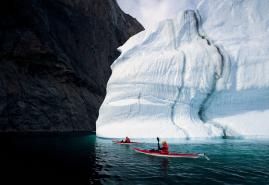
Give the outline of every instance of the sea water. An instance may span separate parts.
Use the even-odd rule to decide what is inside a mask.
[[[83,184],[176,184],[234,184],[238,185],[249,184],[269,184],[269,140],[265,139],[230,139],[192,140],[170,141],[170,151],[181,152],[195,152],[206,153],[210,159],[209,161],[204,158],[193,159],[173,158],[165,158],[149,156],[135,152],[132,148],[137,147],[145,149],[158,148],[154,139],[148,140],[140,140],[142,143],[134,145],[119,145],[114,143],[108,139],[97,138],[94,134],[81,135],[75,134],[61,135],[43,135],[1,136],[1,152],[0,150],[1,164],[0,169],[4,172],[0,181],[7,180],[11,182],[15,181],[26,182],[66,183]]]

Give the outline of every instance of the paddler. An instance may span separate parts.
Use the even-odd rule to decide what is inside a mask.
[[[158,144],[158,151],[159,151],[164,154],[168,154],[169,152],[169,146],[167,142],[165,141],[162,142],[162,147],[160,147],[159,140],[160,140],[158,136],[157,138]]]
[[[127,136],[124,141],[123,139],[121,142],[124,143],[131,143],[130,138]]]
[[[162,148],[161,153],[164,154],[168,154],[169,152],[169,146],[167,142],[165,141],[163,141],[162,144]]]

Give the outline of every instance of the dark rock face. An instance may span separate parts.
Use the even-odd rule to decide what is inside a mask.
[[[134,19],[120,10],[115,0],[5,0],[0,2],[0,131],[90,131],[95,130],[95,122],[98,115],[98,111],[106,92],[106,84],[111,72],[109,67],[118,55],[116,49],[130,37],[144,28]]]

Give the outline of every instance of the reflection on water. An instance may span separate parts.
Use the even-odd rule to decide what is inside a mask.
[[[163,158],[143,155],[132,150],[134,146],[113,144],[111,140],[98,138],[94,135],[68,135],[64,134],[62,135],[25,135],[21,136],[15,135],[0,135],[0,168],[1,172],[0,184],[27,184],[31,183],[40,184],[72,184],[76,185],[91,184],[121,184],[125,185],[138,184],[207,184],[235,184],[239,185],[248,184],[269,184],[269,144],[268,140],[218,140],[194,141],[181,141],[178,143],[170,141],[170,150],[174,151],[189,152],[204,152],[208,154],[211,160],[197,159]],[[147,140],[151,143],[144,143],[135,146],[147,149],[157,147],[153,140]]]
[[[164,158],[162,161],[161,166],[163,170],[165,176],[169,174],[167,173],[168,171],[168,164],[169,162],[167,158]]]
[[[65,134],[52,135],[44,134],[0,134],[0,172],[1,170],[0,179],[0,185],[11,184],[75,184],[100,184],[100,179],[97,173],[99,167],[95,157],[95,149],[96,139],[95,135]]]

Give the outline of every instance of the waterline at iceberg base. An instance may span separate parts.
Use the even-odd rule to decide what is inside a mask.
[[[206,0],[200,2],[196,10],[189,10],[179,13],[176,18],[161,22],[155,29],[143,31],[129,39],[124,45],[119,48],[121,55],[112,65],[112,74],[107,85],[107,95],[100,109],[96,127],[97,136],[111,138],[128,136],[134,138],[153,138],[157,136],[164,138],[201,138],[224,137],[269,137],[269,94],[269,13],[265,7],[269,7],[269,1],[238,1]]]

